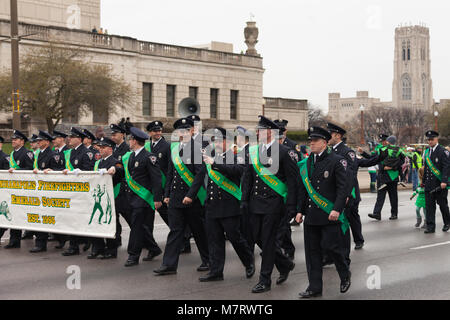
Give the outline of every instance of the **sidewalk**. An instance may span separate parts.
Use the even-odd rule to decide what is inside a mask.
[[[362,193],[366,193],[370,192],[370,176],[367,170],[368,169],[360,169],[358,172],[358,180],[361,194]],[[412,184],[407,184],[407,188],[403,188],[402,186],[399,186],[399,190],[412,190]]]

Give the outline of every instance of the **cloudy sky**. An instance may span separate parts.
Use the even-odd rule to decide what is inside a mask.
[[[450,43],[449,39],[450,23],[450,1],[442,0],[291,0],[150,0],[102,0],[102,25],[109,33],[134,37],[142,40],[187,46],[207,43],[213,40],[232,43],[236,53],[246,49],[243,33],[246,23],[252,13],[260,32],[259,43],[257,49],[264,59],[264,96],[307,99],[327,110],[329,92],[341,92],[342,96],[355,96],[356,90],[369,90],[372,97],[380,98],[384,101],[392,101],[394,30],[400,24],[415,24],[424,23],[430,28],[431,38],[432,76],[435,99],[450,98],[450,82],[447,77],[450,70]]]

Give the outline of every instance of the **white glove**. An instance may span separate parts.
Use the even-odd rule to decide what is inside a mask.
[[[99,169],[100,176],[101,174],[102,176],[107,173],[107,170],[103,168],[101,169]]]
[[[77,168],[78,169],[74,169],[72,172],[77,176],[81,173],[81,170]]]

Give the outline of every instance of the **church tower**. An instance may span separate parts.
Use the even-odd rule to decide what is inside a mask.
[[[399,108],[407,107],[427,110],[431,110],[433,103],[433,95],[431,75],[430,44],[430,33],[427,27],[415,25],[417,26],[396,27],[395,34],[395,47],[394,70],[393,93],[393,106]]]

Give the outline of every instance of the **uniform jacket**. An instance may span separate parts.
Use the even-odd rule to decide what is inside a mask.
[[[144,149],[143,148],[136,157],[134,151],[130,156],[128,164],[128,169],[132,179],[153,193],[155,203],[156,202],[162,201],[162,195],[161,176],[160,169],[157,163],[156,155]],[[129,188],[126,189],[128,202],[133,208],[145,208],[149,207],[149,204]]]
[[[37,161],[37,169],[43,171],[41,170],[50,169],[56,171],[60,171],[64,169],[63,162],[61,162],[61,156],[58,152],[54,151],[49,147],[47,147],[44,151],[40,151]]]
[[[285,205],[282,197],[277,193],[263,181],[255,170],[252,163],[247,164],[245,167],[242,185],[242,201],[249,202],[249,212],[252,214],[283,214],[285,207],[290,215],[294,215],[296,210],[296,200],[298,177],[298,169],[295,160],[297,156],[294,151],[284,146],[279,144],[279,169],[274,175],[280,180],[287,185],[288,192],[286,206]],[[267,156],[272,158],[275,156],[272,152],[273,146],[277,141],[267,149]],[[260,146],[260,160],[261,158],[262,149]],[[271,165],[265,165],[267,168]]]
[[[122,162],[118,160],[113,156],[112,155],[105,159],[100,159],[98,169],[104,169],[108,170],[112,167],[116,167],[116,173],[113,177],[113,184],[114,186],[122,182],[123,178],[124,178],[124,174]]]
[[[130,149],[129,145],[125,142],[123,142],[120,146],[116,146],[114,149],[113,154],[112,156],[119,161],[122,161],[122,157],[128,152],[130,151]]]
[[[18,151],[14,151],[13,154],[14,159],[20,168],[16,170],[33,170],[34,156],[34,152],[30,151],[24,147],[21,147]]]
[[[313,171],[312,164],[315,154],[311,154],[307,161],[309,179],[313,188],[322,196],[334,203],[333,210],[342,213],[348,196],[348,188],[349,178],[347,170],[348,166],[347,161],[342,157],[333,152],[328,152],[326,149],[321,156],[317,156]],[[328,220],[329,214],[324,211],[311,200],[303,183],[300,186],[298,204],[299,204],[298,211],[305,216],[305,224],[310,225],[327,225],[341,223]]]
[[[342,142],[336,147],[333,147],[332,150],[337,154],[343,157],[347,162],[347,173],[353,177],[352,182],[348,184],[349,198],[349,204],[355,200],[357,204],[361,201],[360,194],[358,178],[358,162],[356,157],[356,153]],[[351,195],[353,188],[355,189],[356,200]]]
[[[156,155],[157,155],[159,167],[166,176],[167,174],[170,158],[170,145],[162,136],[161,140],[150,150]]]
[[[8,170],[10,168],[9,163],[9,155],[6,155],[1,149],[0,151],[0,170]]]
[[[72,151],[70,157],[70,161],[74,169],[79,169],[83,171],[93,171],[95,163],[95,161],[94,154],[87,148],[82,144],[76,149],[72,149]]]
[[[445,150],[441,145],[437,145],[436,149],[431,155],[430,159],[433,164],[441,173],[442,181],[437,178],[426,163],[425,156],[423,158],[423,163],[425,171],[423,181],[425,188],[425,192],[429,192],[434,190],[440,186],[442,182],[447,182],[447,185],[450,185],[448,181],[450,174],[450,156],[449,151]],[[429,150],[430,148],[426,149]]]
[[[192,205],[198,206],[199,202],[197,198],[197,194],[199,190],[203,185],[206,171],[206,168],[202,162],[201,151],[202,147],[191,139],[184,147],[183,149],[179,151],[180,156],[185,162],[186,166],[194,176],[194,180],[190,188],[181,177],[175,167],[170,156],[166,178],[165,198],[170,198],[169,208],[186,208],[189,207],[182,204],[183,199],[187,197],[195,201]],[[194,163],[194,154],[198,153],[195,157],[200,159],[199,164]],[[185,152],[187,153],[185,157]]]
[[[206,214],[208,218],[222,218],[236,216],[241,214],[240,209],[240,201],[231,194],[220,187],[209,177],[208,173],[205,173],[208,177],[206,192],[207,190],[207,197],[205,204]],[[237,155],[234,155],[232,150],[228,150],[225,154],[216,156],[216,159],[222,159],[217,161],[211,166],[212,170],[219,172],[239,187],[241,183],[241,179],[245,167],[242,165],[237,163]],[[226,160],[228,156],[235,161],[231,164],[227,164]],[[218,164],[217,162],[222,163],[224,164]]]

